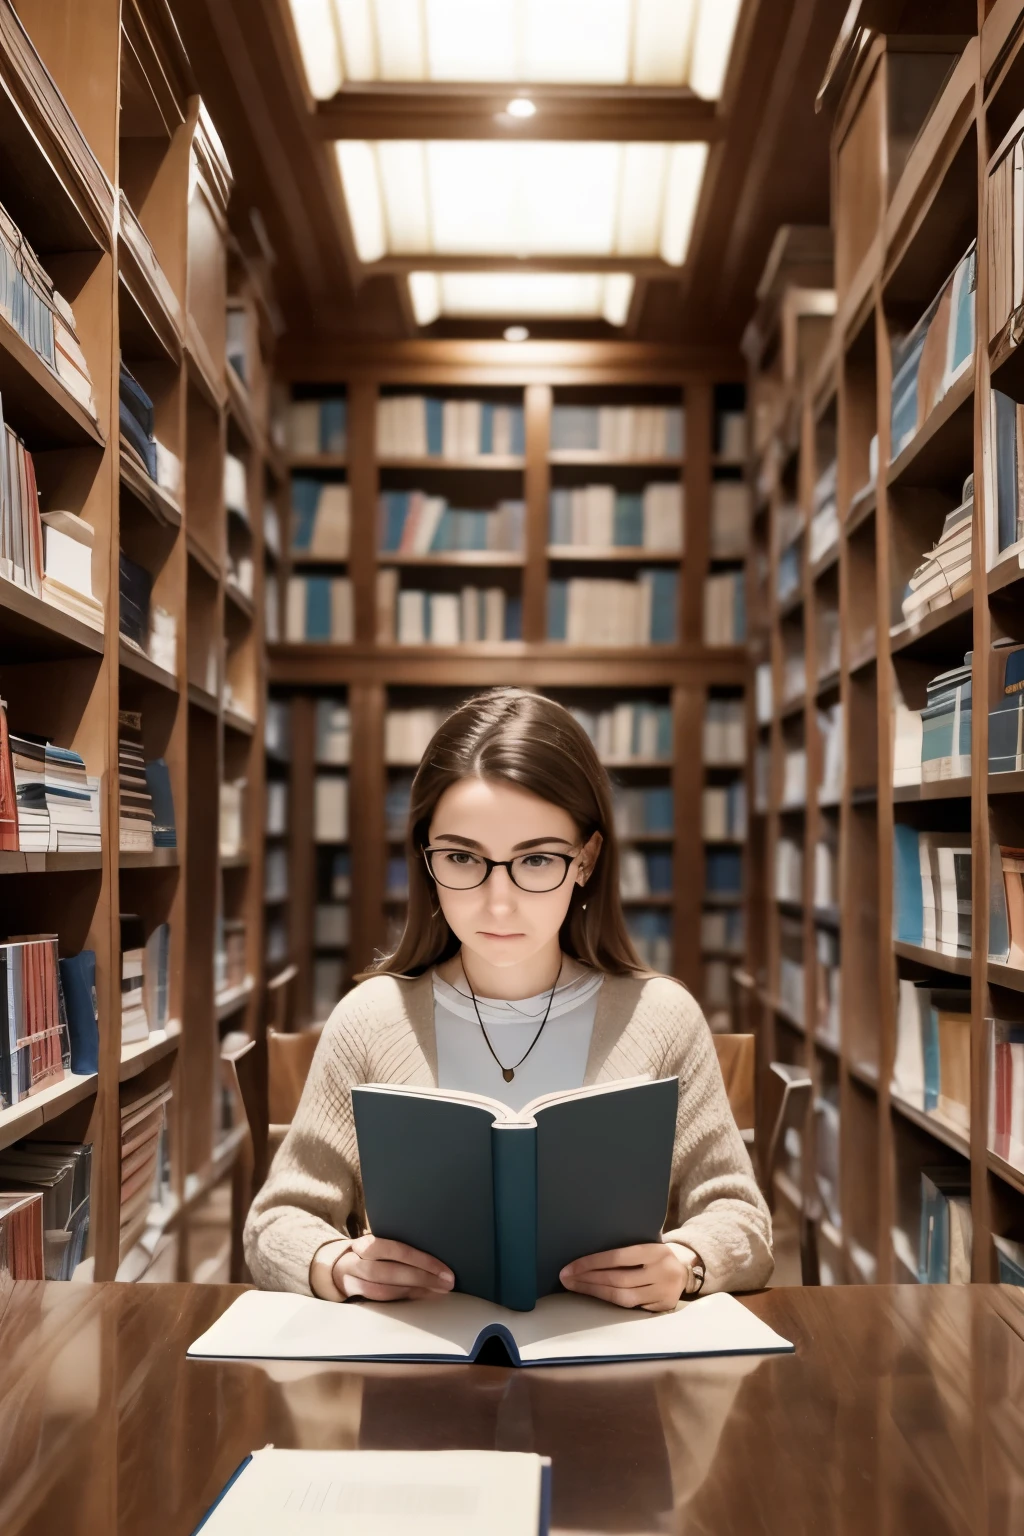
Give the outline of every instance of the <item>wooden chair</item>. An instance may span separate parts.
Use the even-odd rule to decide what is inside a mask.
[[[294,985],[298,972],[297,966],[293,964],[284,969],[267,982],[265,990],[265,1019],[267,1029],[283,1033],[291,1032],[293,1028],[292,1015],[292,1008],[294,997]]]
[[[753,1034],[725,1034],[712,1035],[730,1106],[740,1132],[752,1133],[755,1126],[755,1076],[756,1040]],[[753,1138],[745,1136],[745,1140]]]

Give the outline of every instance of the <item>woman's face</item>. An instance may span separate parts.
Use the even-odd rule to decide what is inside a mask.
[[[451,785],[439,799],[429,829],[429,848],[449,850],[453,880],[461,877],[453,871],[465,869],[472,854],[501,861],[529,855],[532,867],[554,869],[553,880],[561,873],[565,861],[557,857],[544,866],[544,855],[568,854],[574,857],[562,884],[547,892],[523,891],[511,880],[509,870],[497,867],[483,884],[467,890],[447,888],[439,882],[434,887],[446,920],[464,948],[495,968],[520,965],[550,946],[556,939],[571,902],[574,885],[591,871],[602,842],[598,832],[582,848],[574,821],[565,810],[504,781],[470,777]],[[435,855],[435,867],[443,880],[445,854]]]

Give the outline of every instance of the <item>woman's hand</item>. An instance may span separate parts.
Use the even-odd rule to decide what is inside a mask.
[[[684,1245],[669,1243],[652,1243],[632,1246],[580,1258],[560,1271],[560,1278],[566,1289],[608,1301],[625,1308],[639,1308],[652,1311],[672,1311],[688,1286],[690,1275],[690,1263],[695,1256]]]
[[[342,1299],[357,1296],[379,1302],[426,1298],[446,1294],[453,1289],[454,1276],[442,1262],[429,1255],[397,1241],[382,1239],[368,1233],[351,1242],[331,1264],[330,1281]]]

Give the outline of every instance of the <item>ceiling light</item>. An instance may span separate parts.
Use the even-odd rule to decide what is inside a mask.
[[[707,144],[637,144],[490,140],[341,142],[336,147],[359,259],[367,263],[383,256],[498,256],[514,261],[546,256],[643,258],[660,256],[675,267],[685,259],[706,162]]]
[[[522,325],[510,325],[504,329],[503,336],[504,340],[510,343],[522,343],[528,340],[530,334],[528,328]]]
[[[532,83],[688,86],[704,97],[718,97],[725,76],[741,0],[485,0],[343,0],[289,0],[310,92],[320,100],[335,95],[343,81],[508,82],[512,87]]]
[[[536,112],[536,106],[531,99],[524,97],[516,97],[509,101],[506,110],[509,116],[518,119],[527,119],[533,117]]]
[[[614,325],[624,324],[635,285],[632,274],[480,272],[440,273],[412,272],[409,276],[409,292],[418,324],[429,324],[440,315],[462,318],[506,318],[517,315],[524,318],[603,319]]]

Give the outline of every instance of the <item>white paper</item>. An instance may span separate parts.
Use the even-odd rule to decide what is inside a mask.
[[[522,1364],[576,1360],[789,1352],[793,1347],[732,1296],[720,1293],[679,1305],[673,1313],[628,1312],[593,1298],[562,1294],[542,1298],[532,1312],[510,1311],[469,1295],[453,1294],[435,1299],[387,1304],[341,1305],[291,1293],[248,1291],[188,1350],[192,1358],[315,1359],[377,1359],[419,1357],[450,1360],[469,1359],[480,1332],[496,1324],[506,1327],[518,1344]]]
[[[539,1529],[542,1458],[532,1454],[472,1451],[390,1452],[277,1450],[269,1447],[254,1453],[251,1461],[212,1512],[203,1529],[203,1536],[305,1536],[310,1533],[350,1530],[366,1536],[447,1536],[535,1536]]]

